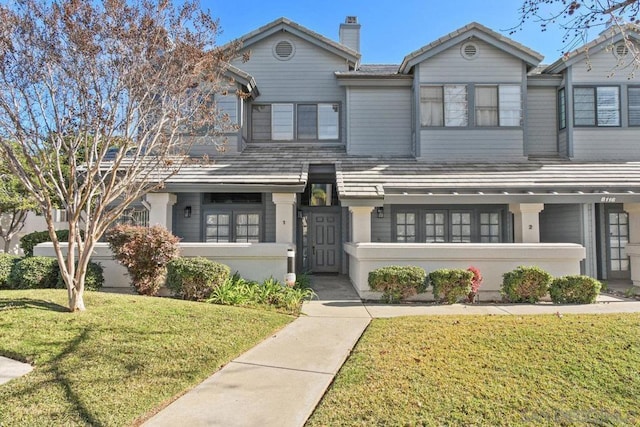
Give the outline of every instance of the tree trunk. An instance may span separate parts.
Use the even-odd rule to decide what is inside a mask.
[[[76,289],[76,287],[70,287],[69,290],[69,309],[71,312],[82,311],[86,310],[83,299],[84,289],[80,290]]]

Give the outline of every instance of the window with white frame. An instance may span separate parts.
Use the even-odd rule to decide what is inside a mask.
[[[456,127],[468,126],[468,112],[467,89],[466,85],[445,85],[443,86],[422,86],[420,89],[421,113],[421,125],[427,127],[435,126]]]
[[[267,104],[253,105],[251,121],[252,139],[258,141],[327,140],[339,140],[339,125],[340,109],[338,103],[302,103],[298,104],[288,103]]]
[[[521,85],[475,85],[475,114],[476,126],[483,127],[510,126],[514,127],[521,125],[522,110],[521,103]]]
[[[615,86],[598,86],[596,87],[574,87],[573,91],[574,121],[574,126],[588,126],[605,127],[620,126],[620,104],[619,87]]]
[[[628,114],[629,126],[640,126],[640,87],[628,87]]]

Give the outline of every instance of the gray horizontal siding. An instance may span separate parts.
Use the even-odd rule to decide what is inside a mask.
[[[276,238],[275,219],[276,221],[276,208],[273,202],[271,193],[265,193],[263,197],[264,202],[265,206],[264,223],[264,236],[265,242],[275,242]]]
[[[589,57],[575,63],[571,66],[572,78],[573,84],[599,82],[602,84],[630,83],[635,82],[635,84],[640,83],[640,77],[636,71],[632,79],[633,67],[628,66],[628,62],[622,61],[618,64],[619,59],[614,55],[613,51],[605,49],[589,55]]]
[[[609,160],[640,160],[640,128],[574,128],[573,135],[574,160],[592,160],[596,161]]]
[[[201,242],[201,197],[200,193],[179,193],[177,196],[177,201],[173,208],[173,234],[181,238],[183,242]],[[184,218],[184,208],[191,205],[191,218]]]
[[[372,213],[371,224],[371,242],[378,242],[387,243],[391,242],[391,205],[384,205],[384,218],[378,218],[376,210],[375,208]]]
[[[526,131],[527,139],[527,154],[534,154],[545,155],[558,153],[557,140],[557,126],[556,89],[543,87],[529,87],[527,91],[527,102],[526,106],[527,118],[527,127]]]
[[[582,225],[582,212],[580,204],[546,204],[543,211],[540,214],[540,238],[542,243],[570,243],[583,244],[581,223]]]
[[[568,156],[568,149],[567,134],[567,130],[559,132],[558,139],[558,149],[560,154],[564,156]]]
[[[421,134],[421,156],[422,160],[439,161],[455,161],[466,162],[479,160],[490,161],[514,161],[523,160],[523,129],[476,129],[422,129]]]
[[[347,65],[344,59],[332,54],[327,51],[289,33],[279,33],[258,42],[250,47],[250,58],[246,63],[239,59],[233,60],[232,64],[252,75],[256,80],[260,95],[256,101],[263,102],[318,102],[325,101],[332,102],[344,100],[344,91],[337,84],[334,72],[339,71],[347,71]],[[290,60],[284,61],[277,59],[273,54],[273,45],[282,40],[289,40],[295,45],[295,54]]]
[[[348,92],[348,120],[349,124],[348,147],[348,153],[355,155],[412,155],[411,136],[411,92],[409,88],[350,88]]]
[[[523,77],[522,61],[480,40],[472,40],[477,44],[479,51],[477,58],[470,60],[463,58],[460,51],[462,43],[454,46],[421,63],[419,69],[419,82],[424,83],[441,83],[445,82],[450,83],[458,82],[511,83],[521,82]]]

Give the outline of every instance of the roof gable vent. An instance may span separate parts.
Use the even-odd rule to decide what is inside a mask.
[[[474,59],[477,57],[479,51],[478,47],[475,43],[471,42],[467,42],[469,43],[464,43],[461,48],[461,53],[463,57],[464,58],[469,60]]]
[[[619,58],[625,57],[628,54],[629,50],[625,43],[623,42],[616,45],[615,44],[614,51],[614,55]]]
[[[280,60],[284,61],[288,60],[292,58],[295,52],[295,48],[292,42],[288,40],[281,40],[276,43],[273,48],[273,52],[275,57]]]

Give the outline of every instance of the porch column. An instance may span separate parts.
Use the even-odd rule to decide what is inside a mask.
[[[371,213],[375,207],[371,206],[349,206],[349,210],[351,214],[351,235],[353,243],[366,243],[371,242]]]
[[[635,287],[640,287],[640,203],[624,203],[623,206],[628,215],[629,223],[629,241],[626,246],[626,252],[630,258],[630,262],[631,278]]]
[[[276,243],[294,243],[294,230],[296,222],[295,215],[296,193],[272,193],[272,200],[276,207]]]
[[[509,204],[509,211],[514,214],[514,243],[540,243],[539,213],[544,209],[544,204],[540,203],[516,203],[514,204]]]
[[[172,193],[150,193],[145,196],[145,201],[147,202],[149,211],[149,226],[160,225],[166,228],[170,231],[172,231],[172,226],[173,206],[177,201],[177,196]]]

